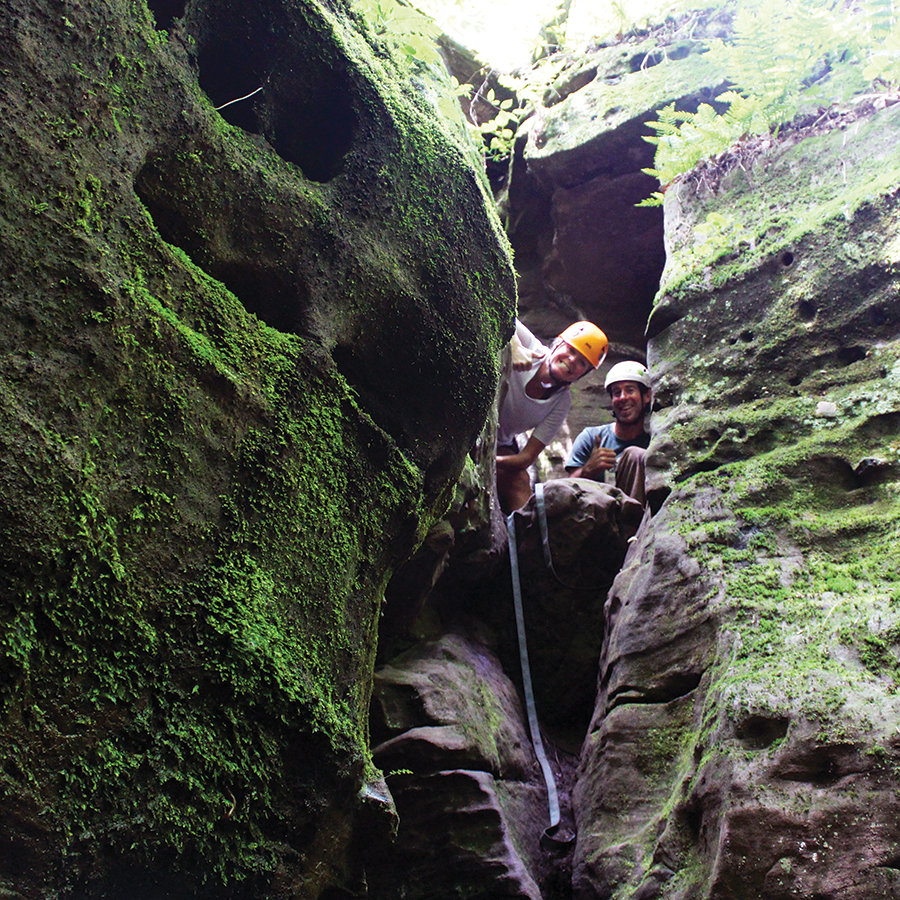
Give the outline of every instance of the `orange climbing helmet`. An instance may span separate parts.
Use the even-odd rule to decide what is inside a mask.
[[[579,321],[570,325],[559,335],[559,339],[567,343],[581,353],[592,365],[595,369],[602,363],[606,356],[608,348],[608,340],[604,332],[591,322],[587,321]]]

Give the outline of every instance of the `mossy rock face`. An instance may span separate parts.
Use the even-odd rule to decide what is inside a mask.
[[[895,788],[900,762],[900,558],[896,536],[900,527],[900,348],[897,137],[900,132],[900,107],[888,107],[836,131],[770,143],[752,164],[725,177],[714,195],[686,182],[666,192],[669,265],[651,322],[650,360],[661,408],[655,413],[647,466],[654,516],[643,528],[610,595],[608,628],[595,719],[584,750],[577,804],[581,841],[575,865],[576,896],[871,898],[897,894],[900,808]],[[739,223],[726,233],[748,237],[710,258],[710,212]]]
[[[114,0],[88,4],[11,0],[0,23],[0,71],[3,75],[0,198],[2,536],[0,691],[3,809],[0,893],[24,897],[317,897],[332,889],[356,889],[366,845],[390,834],[393,813],[368,754],[366,722],[381,598],[386,579],[440,515],[493,400],[499,351],[511,327],[515,288],[505,244],[486,203],[482,177],[383,49],[370,47],[344,7],[305,2],[138,4]],[[254,98],[222,106],[261,87]]]

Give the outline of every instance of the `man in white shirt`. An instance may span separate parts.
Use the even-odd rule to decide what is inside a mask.
[[[601,364],[606,355],[608,344],[605,334],[592,323],[584,321],[576,322],[560,334],[548,349],[518,320],[512,342],[513,364],[499,410],[496,467],[498,496],[505,514],[524,505],[532,494],[528,468],[555,435],[564,421],[571,405],[569,388],[572,383]],[[523,448],[519,449],[516,437],[530,429],[534,429]]]

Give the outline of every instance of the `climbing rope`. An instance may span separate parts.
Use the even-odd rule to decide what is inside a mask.
[[[592,591],[597,589],[595,584],[584,586],[573,586],[562,580],[556,572],[552,560],[544,496],[544,483],[538,482],[535,486],[534,492],[535,496],[544,557],[547,568],[560,584],[570,590],[583,591]]]
[[[541,767],[547,788],[550,824],[543,834],[550,836],[558,827],[560,820],[559,802],[555,778],[546,756],[538,723],[526,641],[519,571],[515,520],[512,512],[507,519],[507,526],[513,594],[519,651],[528,724],[536,756]]]

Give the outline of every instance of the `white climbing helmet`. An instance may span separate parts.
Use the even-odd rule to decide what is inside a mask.
[[[608,390],[613,383],[621,381],[633,381],[649,389],[651,385],[650,375],[646,366],[636,361],[622,361],[611,367],[606,376],[604,387]]]

